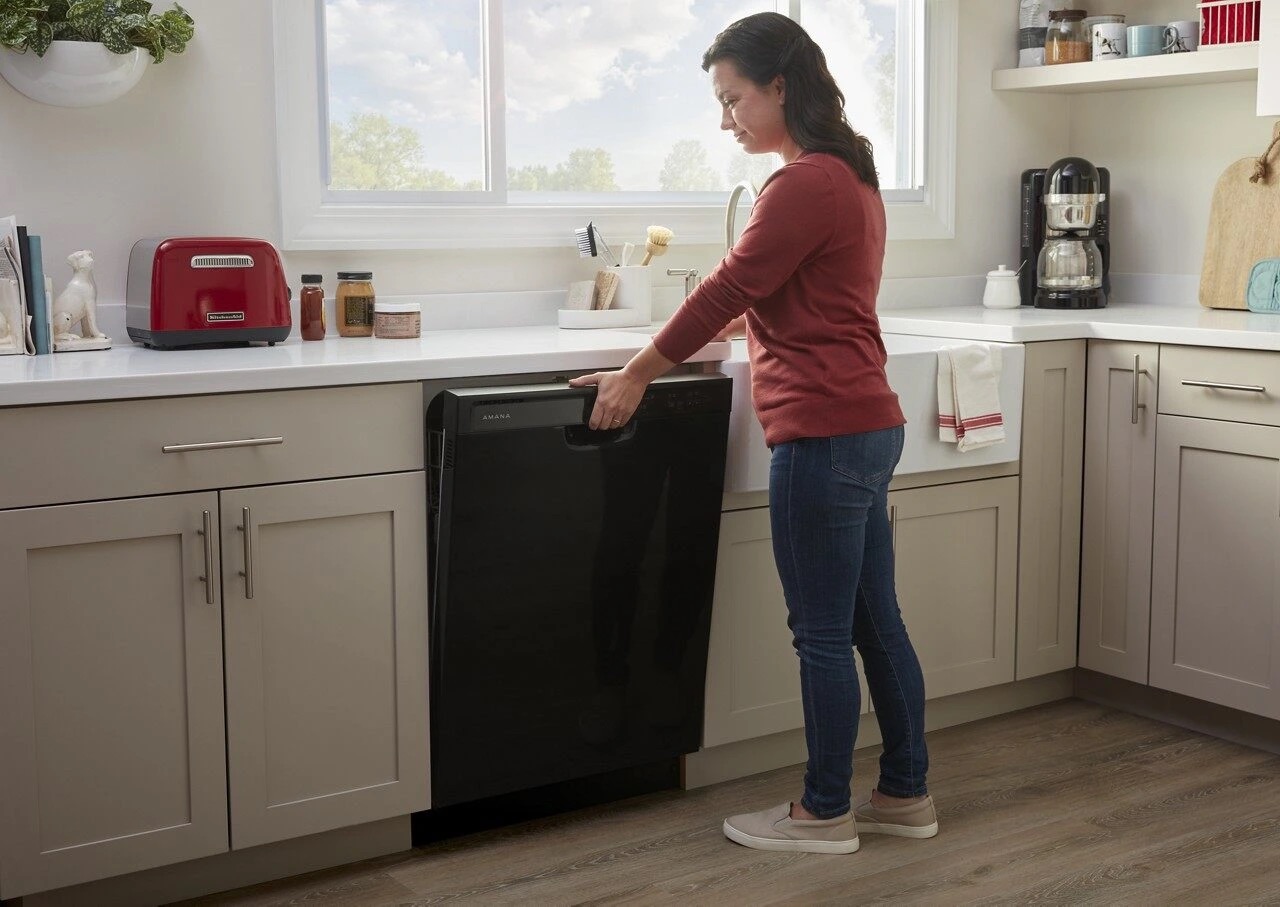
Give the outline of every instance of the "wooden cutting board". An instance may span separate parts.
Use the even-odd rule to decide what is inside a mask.
[[[1280,258],[1280,120],[1275,126],[1272,144],[1261,157],[1241,159],[1228,167],[1217,182],[1213,196],[1199,294],[1200,305],[1210,308],[1247,309],[1246,288],[1251,269],[1260,259]]]

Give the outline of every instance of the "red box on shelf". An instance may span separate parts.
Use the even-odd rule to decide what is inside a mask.
[[[1260,8],[1262,0],[1210,0],[1196,4],[1200,14],[1200,48],[1212,47],[1257,41],[1259,37]]]

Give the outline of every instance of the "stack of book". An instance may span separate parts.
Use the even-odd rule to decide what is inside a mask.
[[[44,274],[40,237],[29,232],[26,226],[18,224],[15,217],[0,218],[0,355],[52,353],[51,309],[53,302],[52,280]]]

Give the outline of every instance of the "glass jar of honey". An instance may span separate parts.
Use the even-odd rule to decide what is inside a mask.
[[[375,294],[372,282],[372,272],[364,271],[347,271],[338,273],[339,282],[336,292],[336,318],[340,335],[344,337],[372,337],[375,300]]]

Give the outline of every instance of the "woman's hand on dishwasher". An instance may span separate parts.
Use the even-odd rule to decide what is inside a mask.
[[[598,386],[597,395],[589,423],[591,430],[616,430],[626,424],[637,408],[647,387],[647,383],[633,377],[624,371],[594,373],[573,379],[569,382],[572,387]]]

